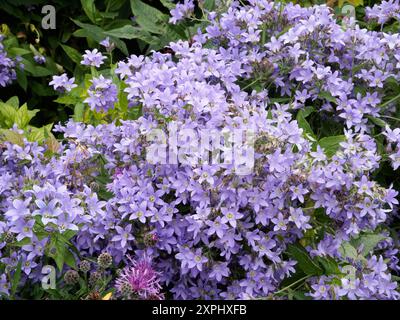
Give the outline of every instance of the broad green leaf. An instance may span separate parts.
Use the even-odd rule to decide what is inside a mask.
[[[316,136],[313,131],[311,127],[307,121],[306,118],[308,115],[305,110],[299,110],[297,115],[296,119],[298,123],[299,127],[303,129],[303,132],[306,138],[312,141],[317,141]]]
[[[173,3],[172,0],[160,0],[160,1],[164,7],[170,10],[174,8],[175,8],[176,4]]]
[[[388,124],[383,120],[382,119],[367,115],[368,119],[376,125],[380,127],[384,127],[383,128],[387,126]]]
[[[323,269],[319,266],[317,262],[310,257],[308,253],[304,248],[299,245],[289,245],[288,250],[287,250],[289,255],[297,261],[297,266],[307,275],[322,275],[323,273]]]
[[[334,258],[328,257],[316,257],[316,259],[323,268],[324,270],[324,275],[339,274],[341,274],[341,272],[337,263]]]
[[[96,12],[97,12],[94,2],[94,0],[81,0],[82,7],[85,13],[92,23],[93,22],[95,25],[97,22],[96,16],[97,16]]]
[[[131,39],[140,38],[140,33],[141,35],[142,31],[140,28],[132,26],[133,25],[125,25],[125,26],[111,30],[105,32],[106,35],[113,36],[118,38],[127,39]]]
[[[214,10],[215,6],[215,0],[204,0],[204,2],[202,2],[202,6],[205,10],[210,11]]]
[[[11,97],[9,100],[8,99],[5,103],[11,106],[15,109],[18,109],[20,104],[19,105],[19,100],[18,96],[13,96],[15,97]]]
[[[29,50],[17,47],[12,47],[7,50],[7,51],[10,55],[15,56],[22,56],[30,53],[30,51]]]
[[[3,104],[0,105],[0,126],[4,128],[12,128],[16,120],[17,114],[18,111],[16,110],[11,106],[3,103]]]
[[[350,242],[357,248],[361,246],[363,247],[361,253],[364,257],[368,255],[377,245],[378,243],[387,238],[383,235],[381,234],[367,233],[359,236],[355,239],[354,239]]]
[[[157,9],[139,0],[130,0],[131,8],[133,14],[137,23],[145,30],[157,34],[163,34],[165,25],[168,20],[168,16]]]
[[[355,261],[363,261],[365,260],[363,256],[358,254],[357,250],[351,243],[347,242],[343,242],[340,247],[339,250],[339,251],[343,258],[347,258],[351,259]]]
[[[16,125],[17,123],[18,128],[23,129],[28,125],[30,121],[36,114],[39,110],[28,110],[27,105],[26,103],[20,107],[17,112],[17,114],[15,120]]]
[[[106,7],[107,7],[109,11],[116,11],[120,9],[125,3],[128,0],[106,0]]]
[[[80,122],[84,120],[84,114],[85,108],[84,104],[80,102],[75,105],[74,112],[74,116],[73,116],[75,121]]]
[[[14,131],[7,129],[0,129],[0,141],[7,141],[17,145],[22,146],[24,145],[23,135],[20,134]]]
[[[27,91],[28,82],[27,78],[26,73],[21,70],[18,68],[16,69],[17,81],[18,83],[24,91]]]
[[[338,136],[332,136],[323,138],[318,141],[318,144],[323,148],[325,153],[328,157],[332,157],[336,152],[339,148],[341,142],[345,141],[345,137],[344,135],[340,135]]]
[[[69,46],[61,44],[62,49],[63,49],[70,59],[77,64],[80,65],[80,63],[82,60],[82,55],[75,49]]]
[[[363,0],[339,0],[338,5],[339,8],[341,8],[347,3],[353,5],[355,7],[359,6],[363,6],[364,3]]]
[[[22,264],[22,260],[20,260],[17,265],[17,267],[15,271],[12,279],[11,288],[11,296],[14,297],[21,279]]]
[[[105,30],[98,26],[80,22],[80,21],[73,19],[71,20],[80,27],[83,28],[74,32],[74,36],[79,37],[87,37],[98,43],[105,39],[107,35],[105,34]],[[110,38],[121,51],[126,55],[130,54],[129,53],[125,43],[119,39],[115,37],[110,37]]]
[[[335,103],[337,103],[336,98],[332,96],[331,92],[323,91],[318,94],[319,97],[325,99],[330,102]]]

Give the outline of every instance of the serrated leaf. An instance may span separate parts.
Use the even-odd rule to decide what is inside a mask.
[[[11,106],[3,103],[0,107],[0,123],[1,127],[6,128],[12,128],[16,120],[17,114],[18,111],[14,109],[15,108]]]
[[[343,256],[342,257],[350,259],[355,261],[359,261],[362,260],[363,257],[359,255],[356,248],[350,243],[348,242],[343,242],[340,247],[339,249],[339,253]]]
[[[17,145],[22,146],[24,145],[23,135],[20,134],[14,131],[7,129],[0,129],[0,141],[7,141]]]

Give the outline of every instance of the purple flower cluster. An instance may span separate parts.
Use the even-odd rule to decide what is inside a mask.
[[[340,271],[347,275],[338,282],[333,276],[323,276],[316,279],[312,279],[311,284],[312,291],[309,295],[315,299],[332,300],[347,298],[353,300],[358,299],[370,299],[374,296],[374,299],[398,299],[400,295],[396,290],[397,283],[393,281],[387,272],[388,266],[384,261],[382,256],[378,257],[374,255],[370,258],[361,260],[355,260]]]
[[[184,2],[182,3],[178,3],[175,7],[175,8],[171,10],[171,14],[170,23],[175,24],[180,21],[190,16],[193,12],[195,7],[193,1],[191,0],[184,0]]]
[[[346,123],[347,127],[368,132],[368,116],[379,117],[382,113],[389,112],[387,108],[380,108],[386,81],[400,78],[400,37],[396,34],[368,31],[359,27],[354,21],[350,20],[343,26],[337,23],[329,7],[325,6],[315,6],[307,8],[292,4],[283,5],[265,0],[251,1],[249,6],[240,6],[238,2],[233,2],[230,9],[222,14],[208,14],[211,21],[204,34],[199,33],[194,39],[200,43],[209,43],[218,47],[225,60],[234,61],[241,61],[244,72],[241,77],[263,84],[267,89],[268,96],[272,93],[287,97],[289,109],[299,109],[311,105],[320,107],[321,115],[333,113],[335,118]]]
[[[15,61],[9,57],[8,56],[6,51],[2,42],[5,36],[1,35],[0,36],[0,87],[5,87],[13,82],[16,78],[16,73],[15,69],[16,65]]]
[[[354,24],[339,26],[326,6],[304,8],[291,4],[284,6],[264,0],[250,0],[246,7],[234,2],[224,14],[209,13],[211,23],[204,34],[199,32],[192,43],[181,41],[169,44],[173,54],[154,53],[148,57],[133,55],[119,64],[115,72],[125,84],[129,103],[141,107],[142,115],[137,119],[94,126],[72,121],[56,127],[65,137],[56,157],[46,157],[46,148],[26,141],[21,145],[6,143],[0,147],[0,222],[0,262],[12,269],[22,260],[24,281],[38,281],[44,256],[51,252],[53,239],[67,233],[80,258],[108,252],[116,265],[128,263],[115,283],[121,296],[135,295],[142,299],[162,298],[161,291],[176,299],[252,299],[275,295],[284,280],[296,272],[297,263],[287,252],[290,245],[313,238],[306,248],[312,257],[335,259],[340,269],[338,274],[309,277],[306,281],[312,289],[308,294],[315,299],[397,299],[399,294],[390,272],[398,270],[394,240],[389,238],[370,249],[362,256],[357,252],[363,248],[346,249],[351,241],[369,232],[380,231],[395,212],[397,191],[373,181],[371,173],[378,168],[381,160],[375,140],[369,135],[368,116],[379,117],[384,83],[390,77],[399,78],[397,62],[398,41],[395,36],[364,31]],[[183,163],[147,161],[146,154],[151,143],[148,138],[153,129],[169,133],[171,123],[195,133],[194,144],[203,132],[223,132],[203,159],[204,150],[187,151],[177,135],[177,149],[180,155],[193,160]],[[312,104],[346,123],[347,128],[336,150],[330,153],[305,138],[304,132],[293,118],[293,111]],[[215,154],[225,156],[231,137],[225,133],[237,130],[247,134],[251,128],[254,133],[254,166],[250,172],[238,174],[241,163],[220,160]],[[93,79],[85,102],[98,112],[112,109],[118,98],[116,84],[101,76]],[[384,133],[394,153],[398,152],[399,131],[387,128]],[[103,60],[94,52],[85,56],[85,64],[99,66]],[[192,5],[187,1],[172,15],[178,20]],[[248,82],[264,83],[268,89],[248,91]],[[287,103],[272,102],[272,93],[288,98]],[[65,87],[66,77],[53,80],[54,87]],[[7,291],[10,283],[0,277],[0,290]],[[14,250],[8,250],[10,243],[24,242]],[[128,256],[145,257],[140,260],[126,260]],[[396,154],[392,159],[394,168],[398,162]],[[354,89],[364,85],[365,93]],[[321,216],[328,223],[321,227]]]
[[[400,4],[398,0],[391,0],[385,1],[385,0],[378,4],[374,5],[372,8],[368,7],[366,9],[366,17],[369,19],[376,20],[378,23],[383,24],[392,19],[395,19],[400,20]]]
[[[95,49],[91,51],[90,50],[86,50],[84,56],[83,54],[83,59],[81,62],[82,65],[91,66],[98,68],[103,64],[106,57],[101,54],[97,49]]]
[[[114,109],[114,105],[117,101],[118,94],[116,85],[112,83],[112,79],[106,79],[102,74],[100,76],[91,80],[92,84],[89,89],[88,92],[89,97],[84,100],[84,102],[89,104],[91,110],[95,110],[99,112],[106,112],[110,109]]]
[[[65,73],[59,76],[53,76],[52,81],[48,84],[52,86],[53,86],[54,90],[61,92],[68,92],[72,90],[74,88],[78,86],[74,83],[75,79],[74,77],[70,78],[69,79],[66,73]]]
[[[393,169],[396,170],[400,167],[400,128],[396,128],[392,130],[388,127],[386,127],[384,132],[382,133],[385,135],[388,142],[387,147],[387,151],[389,155]]]

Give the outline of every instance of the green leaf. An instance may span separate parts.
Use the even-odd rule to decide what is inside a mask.
[[[28,110],[27,105],[26,103],[20,107],[17,112],[16,119],[15,117],[15,122],[20,129],[25,129],[26,127],[39,110]]]
[[[16,120],[17,114],[18,111],[14,109],[14,107],[4,103],[0,105],[0,123],[1,127],[6,128],[12,128]]]
[[[205,10],[210,11],[214,10],[215,6],[215,0],[204,0],[203,5],[202,5]]]
[[[125,4],[126,0],[106,0],[106,6],[109,10],[110,11],[116,11],[118,10]]]
[[[387,126],[388,124],[383,120],[379,118],[377,118],[369,115],[367,116],[370,121],[371,119],[371,122],[380,127],[384,127],[383,128]]]
[[[7,129],[0,129],[0,141],[7,141],[17,145],[22,146],[24,145],[23,135],[20,134],[14,131]]]
[[[74,256],[71,251],[67,250],[66,249],[64,257],[64,261],[66,264],[72,268],[76,269],[76,261]]]
[[[164,7],[170,10],[174,8],[175,8],[176,4],[173,3],[172,0],[160,0],[160,1]]]
[[[318,264],[318,263],[313,260],[305,249],[299,245],[289,245],[289,246],[287,251],[289,255],[297,261],[297,266],[307,275],[321,275],[323,274],[323,270]]]
[[[341,272],[337,263],[336,260],[331,257],[316,257],[316,259],[323,268],[324,270],[324,275],[341,274]]]
[[[384,235],[380,234],[369,233],[365,233],[352,240],[351,242],[355,248],[359,248],[362,244],[363,248],[361,254],[365,257],[376,247],[378,243],[387,238]]]
[[[80,21],[73,19],[71,20],[80,27],[83,28],[74,32],[74,36],[79,37],[85,37],[89,38],[98,43],[105,39],[106,37],[105,30],[98,26],[90,24],[80,22]],[[115,37],[110,37],[110,41],[111,39],[119,49],[126,55],[130,54],[129,53],[125,43],[119,39]]]
[[[17,77],[17,81],[18,83],[25,92],[27,88],[28,90],[28,80],[25,73],[19,69],[16,70]]]
[[[296,120],[297,120],[299,127],[303,129],[303,133],[306,138],[312,141],[316,141],[317,140],[316,136],[313,131],[309,123],[307,122],[306,117],[313,111],[307,110],[309,111],[303,110],[299,110],[299,111],[297,114]]]
[[[18,109],[20,104],[19,105],[19,100],[18,96],[13,96],[15,97],[11,97],[9,100],[8,99],[5,103],[11,106],[15,109]]]
[[[73,116],[75,121],[79,122],[83,121],[84,117],[84,115],[85,107],[83,103],[78,103],[75,105],[74,112],[74,116]]]
[[[145,30],[157,34],[163,34],[165,25],[168,20],[168,16],[157,9],[147,4],[146,4],[139,0],[130,0],[131,8],[132,12],[135,17],[135,21]]]
[[[339,136],[335,136],[325,137],[319,140],[318,144],[323,148],[325,153],[328,157],[332,157],[336,152],[339,148],[341,142],[345,141],[345,136],[343,135],[337,135]]]
[[[326,91],[323,91],[318,94],[319,97],[325,99],[330,102],[335,103],[337,104],[337,100],[336,99],[331,93]]]
[[[20,282],[21,277],[22,261],[23,260],[20,260],[17,265],[17,267],[14,273],[11,285],[11,295],[13,298],[15,294],[17,289]]]
[[[81,0],[82,7],[85,13],[90,20],[92,22],[96,24],[97,20],[96,18],[97,16],[97,11],[94,2],[94,0]]]
[[[354,246],[348,242],[343,242],[340,247],[339,250],[340,254],[345,258],[347,258],[351,259],[355,261],[359,261],[360,260],[360,256]]]
[[[111,30],[105,32],[106,35],[113,36],[118,38],[127,39],[131,39],[140,38],[142,33],[143,33],[141,29],[137,27],[135,27],[131,25],[125,25],[125,26]]]
[[[12,47],[7,50],[7,51],[10,55],[15,56],[22,56],[30,53],[32,51],[29,51],[29,50],[17,47]]]
[[[70,59],[77,64],[80,65],[81,60],[82,62],[82,57],[80,53],[75,49],[69,46],[61,44],[62,49],[63,49]]]

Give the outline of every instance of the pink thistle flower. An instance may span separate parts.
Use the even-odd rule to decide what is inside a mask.
[[[151,264],[151,260],[147,256],[143,256],[139,261],[135,260],[129,257],[130,265],[127,265],[122,271],[116,281],[116,287],[119,293],[123,295],[127,287],[131,289],[131,292],[139,297],[139,299],[152,300],[162,300],[164,297],[162,293],[160,293],[161,287],[159,283],[159,273],[154,270]]]

